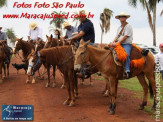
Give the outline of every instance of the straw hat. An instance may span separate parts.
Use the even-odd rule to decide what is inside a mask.
[[[122,12],[118,15],[114,17],[117,19],[118,19],[123,16],[127,17],[128,18],[131,16],[129,15],[128,15],[124,12]]]
[[[87,18],[87,14],[85,10],[81,10],[80,12],[79,10],[79,15],[86,15]]]
[[[62,28],[64,28],[71,25],[68,21],[66,21],[62,24]]]
[[[29,28],[32,30],[34,30],[37,26],[38,25],[37,22],[32,22],[31,24],[30,22]]]

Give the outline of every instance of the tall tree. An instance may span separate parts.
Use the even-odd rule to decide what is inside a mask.
[[[6,5],[7,4],[7,0],[0,0],[0,8]]]
[[[136,8],[139,1],[142,6],[147,12],[149,25],[153,34],[153,45],[156,46],[156,13],[157,5],[159,2],[163,2],[163,0],[128,0],[129,4],[130,5]],[[153,18],[152,16],[153,13]]]
[[[101,34],[101,43],[102,45],[103,38],[103,34],[108,32],[110,29],[110,21],[112,14],[113,16],[113,11],[108,8],[104,8],[103,13],[100,14],[100,18],[101,22],[100,25],[102,33]]]
[[[10,40],[10,41],[13,45],[15,42],[15,40],[16,36],[14,31],[13,28],[7,28],[5,31],[7,36]]]

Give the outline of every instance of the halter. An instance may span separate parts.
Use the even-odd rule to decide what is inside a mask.
[[[35,65],[34,66],[32,65],[28,65],[28,67],[33,67],[31,68],[36,67],[40,62],[41,64],[40,54],[38,50],[37,53],[38,59]]]

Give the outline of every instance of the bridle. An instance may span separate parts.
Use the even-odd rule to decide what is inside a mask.
[[[111,53],[111,52],[114,50],[109,48],[110,52],[103,58],[100,60],[102,61],[100,61],[96,64],[94,66],[90,66],[87,68],[85,68],[90,70],[90,71],[98,65],[102,63]],[[86,65],[86,60],[85,62],[86,56],[86,51],[89,49],[87,48],[86,47],[83,53],[84,57],[83,55],[82,62],[81,61],[82,68],[80,69],[84,69],[84,65]],[[80,46],[79,48],[81,48]]]

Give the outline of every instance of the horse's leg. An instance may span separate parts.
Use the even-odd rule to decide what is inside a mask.
[[[111,95],[110,99],[110,103],[111,101],[109,109],[108,111],[109,111],[111,115],[115,114],[115,110],[116,106],[115,102],[116,94],[116,77],[112,76],[109,77],[110,91],[110,97]]]
[[[56,66],[53,66],[53,74],[54,82],[53,80],[52,86],[53,88],[56,87],[55,74],[56,70]]]
[[[78,80],[76,76],[76,73],[74,73],[74,79],[73,77],[74,83],[74,88],[75,86],[74,93],[76,99],[78,96]]]
[[[30,79],[30,75],[28,75],[27,78],[26,83],[29,83]]]
[[[93,86],[93,82],[90,74],[90,85]]]
[[[154,76],[154,72],[150,72],[152,73],[147,73],[145,74],[149,82],[149,84],[152,88],[150,90],[151,97],[153,97],[154,94],[154,103],[152,109],[155,110],[156,108],[157,103],[156,105],[157,101],[156,103],[156,84]]]
[[[145,108],[143,107],[147,105],[148,88],[148,86],[146,81],[145,78],[144,74],[141,73],[141,74],[137,76],[138,79],[142,87],[144,92],[143,101],[141,105],[140,106],[139,110],[143,110]]]
[[[50,64],[49,66],[48,64],[47,69],[48,81],[45,87],[49,87],[50,83]]]
[[[106,83],[105,88],[103,92],[104,95],[102,96],[107,97],[110,95],[110,89],[109,82],[108,78],[104,77]]]
[[[6,65],[7,64],[3,63],[4,74],[3,79],[6,78]]]
[[[116,97],[114,98],[117,98],[118,88],[118,79],[116,79],[116,86],[115,93]]]
[[[0,62],[0,83],[3,83],[2,74],[2,68],[3,62]]]
[[[65,88],[66,84],[66,82],[65,77],[63,83],[61,87],[62,89]]]
[[[69,105],[71,98],[70,83],[69,80],[67,80],[68,79],[67,76],[66,77],[64,73],[64,79],[66,79],[66,87],[67,85],[68,96],[67,100],[65,100],[63,104],[65,105]]]
[[[7,64],[7,77],[9,77],[9,68],[10,64],[11,63]]]
[[[33,85],[36,81],[36,78],[34,74],[33,76],[32,83]]]
[[[75,102],[74,86],[75,82],[74,79],[73,74],[70,70],[69,73],[69,77],[70,87],[71,97],[71,101],[69,105],[70,107],[74,106]]]

